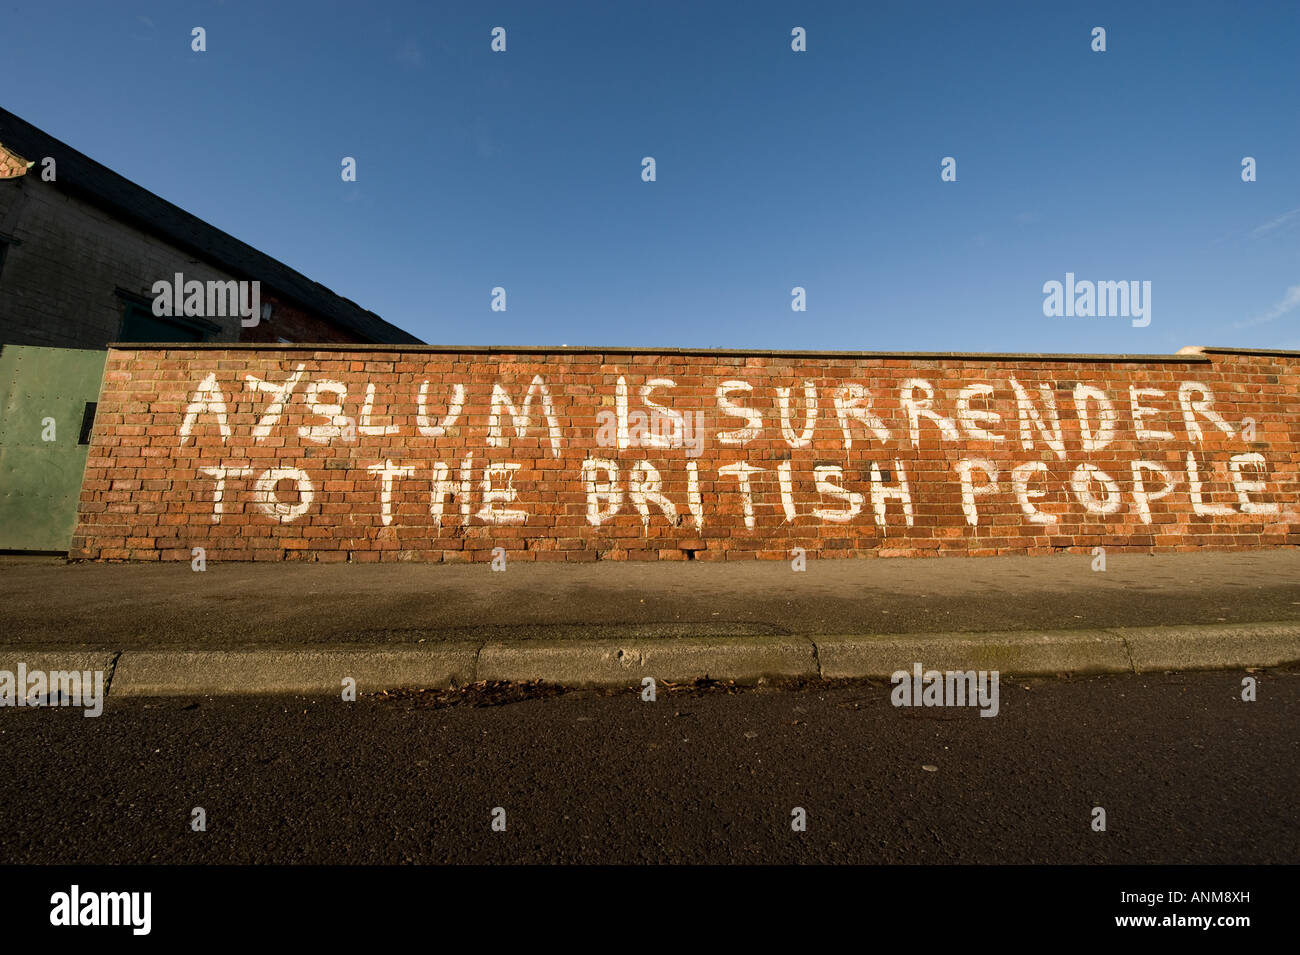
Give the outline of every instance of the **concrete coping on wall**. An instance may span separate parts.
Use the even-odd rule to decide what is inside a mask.
[[[165,343],[111,343],[109,348],[119,351],[167,350],[174,351],[313,351],[457,354],[557,355],[568,354],[700,356],[704,357],[769,358],[929,360],[1091,362],[1104,363],[1209,363],[1213,354],[1250,354],[1300,357],[1300,352],[1268,350],[1188,347],[1175,354],[1095,354],[972,352],[905,352],[826,350],[776,350],[696,348],[571,346],[445,345],[396,345],[384,344],[223,342]]]
[[[1269,356],[1300,358],[1300,351],[1281,349],[1264,349],[1204,346],[1193,346],[1179,350],[1181,354],[1229,354]]]

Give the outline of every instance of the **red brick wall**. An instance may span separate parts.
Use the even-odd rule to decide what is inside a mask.
[[[197,546],[211,559],[489,560],[499,546],[511,560],[708,559],[828,557],[1077,552],[1300,545],[1300,355],[1235,353],[1173,358],[708,354],[585,352],[499,353],[387,348],[332,350],[215,347],[110,351],[85,478],[73,557],[188,560]],[[659,430],[666,447],[644,445],[642,387],[661,378],[648,400],[684,415],[692,431]],[[816,393],[817,409],[805,441],[805,380]],[[522,400],[538,375],[552,404],[548,420],[542,388],[535,388],[524,426]],[[345,387],[340,410],[319,406],[340,396],[320,385],[327,379]],[[1111,407],[1109,432],[1101,425],[1102,405],[1087,389],[1098,389]],[[787,429],[779,413],[781,388],[789,389]],[[453,419],[449,402],[460,388],[465,401]],[[425,416],[420,418],[418,395],[427,382]],[[430,507],[439,486],[440,522]]]
[[[257,325],[241,328],[240,341],[275,344],[281,339],[296,343],[300,342],[323,343],[358,343],[362,341],[360,337],[321,318],[280,297],[263,285],[261,301],[272,305],[272,314],[269,319],[259,320]]]

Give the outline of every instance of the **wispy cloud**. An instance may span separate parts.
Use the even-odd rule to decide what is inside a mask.
[[[1289,287],[1283,298],[1261,315],[1246,321],[1235,323],[1234,328],[1245,328],[1267,323],[1275,320],[1290,312],[1300,308],[1300,285]]]
[[[395,55],[398,62],[407,67],[419,69],[422,65],[423,59],[422,51],[414,39],[408,38],[397,50]]]
[[[136,15],[135,22],[139,25],[131,29],[131,35],[133,39],[142,40],[151,40],[156,38],[156,28],[154,22],[149,17],[142,15]]]
[[[1289,222],[1293,223],[1299,221],[1296,217],[1300,217],[1300,208],[1297,208],[1281,215],[1269,221],[1262,224],[1251,231],[1252,236],[1260,236],[1276,230],[1283,227]]]

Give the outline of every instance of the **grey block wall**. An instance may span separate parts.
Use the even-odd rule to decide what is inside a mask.
[[[187,280],[226,280],[234,278],[60,190],[39,179],[40,165],[18,179],[0,180],[0,241],[11,238],[0,272],[0,343],[99,349],[118,338],[126,302],[116,291],[120,287],[151,299],[153,282],[183,273]],[[223,329],[217,340],[236,341],[240,336],[239,318],[212,318]]]

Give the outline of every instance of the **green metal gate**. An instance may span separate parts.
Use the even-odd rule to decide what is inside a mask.
[[[0,345],[0,550],[68,552],[75,528],[78,502],[86,461],[91,428],[107,354],[103,351]]]

